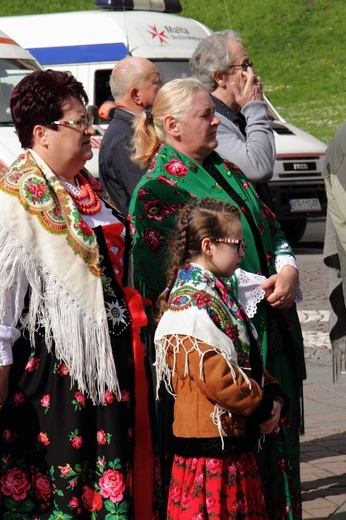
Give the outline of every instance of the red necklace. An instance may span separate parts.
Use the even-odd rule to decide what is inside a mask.
[[[78,195],[71,193],[70,194],[76,205],[81,214],[93,215],[99,212],[102,206],[100,198],[98,195],[92,188],[88,181],[78,172],[76,176],[78,182],[81,193],[82,194]],[[81,202],[84,198],[89,198],[89,202]]]

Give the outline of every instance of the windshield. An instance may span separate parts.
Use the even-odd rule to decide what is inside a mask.
[[[178,79],[185,78],[191,76],[191,71],[188,60],[177,60],[173,61],[161,60],[151,60],[155,65],[159,69],[163,83],[166,83],[174,79]]]
[[[10,109],[10,97],[13,89],[20,80],[29,73],[35,70],[40,70],[39,66],[34,60],[0,58],[0,125],[12,124]]]
[[[164,60],[157,60],[151,59],[152,63],[159,69],[163,83],[166,83],[174,79],[181,78],[185,78],[191,76],[191,71],[188,60],[176,60],[172,61]],[[95,72],[95,88],[94,86],[95,97],[94,102],[97,107],[100,107],[103,102],[107,100],[112,100],[113,98],[110,91],[109,80],[112,71],[109,67],[108,69],[100,69]],[[101,119],[101,123],[106,123],[107,125],[109,121],[105,119]]]
[[[159,70],[164,84],[174,79],[181,78],[185,78],[191,76],[191,71],[188,60],[177,60],[173,61],[161,60],[151,60]],[[94,103],[99,107],[105,100],[113,99],[111,95],[109,81],[112,70],[110,67],[106,69],[100,69],[95,71],[95,88],[94,86],[95,96]]]

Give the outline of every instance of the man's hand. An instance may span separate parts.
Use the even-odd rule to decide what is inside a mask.
[[[244,84],[242,92],[239,89],[236,83],[231,83],[231,87],[233,91],[237,104],[242,108],[247,104],[252,101],[263,101],[264,98],[262,85],[260,77],[256,75],[256,74],[250,66],[246,72],[242,71],[240,72],[242,81],[240,82]]]

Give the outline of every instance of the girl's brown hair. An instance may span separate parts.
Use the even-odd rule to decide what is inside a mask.
[[[207,197],[186,206],[180,211],[172,242],[172,247],[170,253],[170,260],[167,267],[167,287],[159,296],[156,303],[157,310],[155,314],[155,320],[158,321],[164,312],[169,294],[174,284],[179,269],[184,265],[192,261],[195,257],[201,253],[201,244],[203,239],[208,237],[213,238],[223,238],[231,221],[240,221],[240,211],[235,207],[226,202],[220,201]]]

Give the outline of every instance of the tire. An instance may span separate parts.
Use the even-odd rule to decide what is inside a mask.
[[[303,236],[305,232],[307,224],[307,218],[301,218],[303,219],[287,220],[281,221],[280,223],[285,233],[288,240],[292,246],[296,246],[299,242]]]

